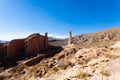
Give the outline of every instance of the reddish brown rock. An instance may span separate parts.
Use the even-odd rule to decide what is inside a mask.
[[[45,37],[44,44],[44,48],[47,48],[49,44],[48,37],[48,33],[45,33]]]
[[[41,35],[37,33],[35,34],[33,34],[24,39],[16,39],[11,41],[6,45],[8,46],[2,47],[0,45],[0,53],[7,53],[7,57],[11,59],[17,59],[17,58],[22,56],[23,55],[29,56],[30,55],[35,55],[41,50],[47,48],[49,44],[48,39],[47,33],[45,33],[45,36]]]
[[[25,41],[26,45],[26,52],[25,50],[26,55],[30,55],[35,54],[41,50],[39,49],[43,49],[44,47],[43,42],[44,44],[44,37],[39,35],[40,34],[34,34],[30,35]]]
[[[25,44],[24,39],[14,39],[16,40],[12,40],[8,45],[7,50],[7,57],[11,59],[20,57],[20,56],[24,54]]]
[[[47,34],[46,32],[45,36],[43,36],[39,34],[33,34],[28,37],[25,41],[26,45],[26,55],[33,55],[34,54],[35,55],[36,54],[41,50],[45,48],[47,48],[48,44],[48,39]]]
[[[7,51],[7,45],[2,45],[4,46],[0,46],[0,56],[5,55],[6,55]]]

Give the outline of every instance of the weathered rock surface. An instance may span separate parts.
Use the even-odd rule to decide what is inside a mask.
[[[50,57],[50,56],[49,55],[50,53],[49,52],[52,52],[53,53],[56,48],[51,49],[51,48],[48,50],[48,53],[45,50],[40,51],[40,54],[36,57],[28,58],[29,59],[19,61],[18,65],[9,69],[8,69],[1,71],[0,76],[1,79],[10,80],[18,80],[16,79],[23,80],[119,80],[120,72],[119,68],[120,68],[119,62],[120,60],[120,42],[114,44],[119,38],[115,40],[113,35],[113,38],[109,36],[102,36],[107,33],[106,32],[99,36],[98,34],[94,35],[93,39],[90,43],[89,42],[89,38],[88,40],[86,39],[82,42],[85,46],[86,44],[84,43],[88,43],[91,46],[87,47],[81,46],[83,45],[79,43],[68,46],[63,47],[64,49],[64,50],[57,52],[56,53],[56,54]],[[47,53],[48,55],[49,57],[45,57]],[[33,37],[33,41],[30,42],[34,42],[34,38]],[[41,52],[44,52],[45,54],[41,53]],[[79,44],[80,44],[80,46],[76,45]],[[91,36],[88,36],[91,38],[92,34]],[[108,33],[111,33],[111,29],[110,32]],[[105,38],[108,37],[109,39]]]
[[[41,53],[41,56],[40,54],[36,57],[23,61],[22,60],[20,64],[15,67],[4,71],[1,73],[0,74],[2,77],[5,76],[4,79],[9,80],[16,79],[33,80],[54,80],[119,80],[119,72],[120,72],[118,68],[119,68],[119,62],[120,58],[118,57],[120,52],[120,47],[116,52],[116,48],[111,48],[112,44],[111,46],[107,46],[86,48],[81,48],[74,45],[70,45],[72,46],[68,46],[64,47],[64,50],[58,52],[58,54],[53,55],[55,56],[49,57],[44,59],[43,57],[47,56],[46,55]],[[55,50],[56,52],[56,48],[50,48],[46,53],[52,52]],[[5,75],[6,73],[7,75],[7,76]],[[43,51],[44,53],[44,50]]]
[[[47,33],[45,33],[45,36],[41,35],[37,33],[35,34],[33,34],[24,39],[16,39],[11,41],[5,46],[0,46],[0,53],[3,54],[7,54],[7,58],[12,59],[18,59],[18,58],[23,56],[23,55],[27,56],[36,55],[40,50],[45,49],[47,48],[49,44],[48,39]]]
[[[8,44],[7,51],[7,57],[10,58],[16,58],[23,55],[24,53],[25,48],[25,44],[24,39],[15,39],[17,40],[13,40]]]
[[[72,36],[72,32],[70,30],[69,35],[68,42],[68,46],[72,44],[73,43]]]
[[[0,46],[0,55],[5,55],[7,52],[7,45],[2,45],[4,46]]]
[[[25,41],[26,45],[25,49],[26,47],[25,51],[26,55],[38,54],[36,53],[38,52],[42,49],[43,49],[45,44],[44,43],[45,39],[43,38],[45,37],[38,34],[32,34],[34,35],[30,35]]]

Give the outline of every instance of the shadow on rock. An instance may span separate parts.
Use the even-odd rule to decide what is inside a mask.
[[[0,56],[0,67],[4,67],[4,69],[5,69],[18,65],[18,63],[17,62],[21,60],[26,60],[27,59],[26,63],[24,64],[28,66],[34,65],[40,62],[40,60],[46,58],[51,57],[60,52],[64,49],[63,48],[59,46],[49,46],[48,48],[41,50],[36,54],[38,55],[32,55],[26,56],[26,55],[18,57],[20,58],[14,59],[10,59],[5,56],[7,55],[4,55]]]
[[[63,48],[59,46],[49,46],[47,49],[43,50],[42,50],[38,53],[39,55],[35,57],[33,58],[35,59],[32,59],[25,63],[25,65],[29,66],[34,65],[40,62],[41,59],[47,58],[51,57],[60,52],[64,49]]]

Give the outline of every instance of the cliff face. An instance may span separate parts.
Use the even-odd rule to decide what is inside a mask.
[[[26,46],[26,47],[25,51],[26,55],[30,55],[35,54],[40,51],[40,50],[45,48],[44,45],[45,47],[44,41],[45,43],[45,37],[38,34],[34,34],[30,36],[25,40]]]
[[[23,55],[24,53],[25,48],[25,44],[24,39],[15,39],[17,40],[13,40],[8,44],[7,51],[7,57],[10,58],[16,58]]]
[[[0,57],[1,57],[5,54],[7,53],[7,45],[2,45],[4,46],[0,46]]]
[[[24,55],[28,56],[31,55],[35,55],[41,50],[47,48],[49,44],[48,45],[48,40],[47,35],[45,36],[43,36],[37,33],[38,34],[33,34],[24,39],[17,39],[10,41],[8,45],[7,46],[7,50],[6,48],[7,52],[6,50],[7,54],[7,57],[11,59],[14,59],[20,57]]]

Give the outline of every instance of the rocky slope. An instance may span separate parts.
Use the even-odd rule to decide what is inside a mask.
[[[94,33],[81,34],[73,37],[73,39],[74,43],[78,45],[79,46],[90,47],[98,45],[98,44],[102,46],[103,43],[107,44],[108,43],[114,44],[111,42],[114,42],[120,40],[120,34],[119,36],[120,32],[120,27],[116,27],[118,28],[112,28],[105,30]],[[51,41],[53,42],[50,41],[51,44],[56,46],[61,45],[59,46],[63,46],[67,45],[67,39],[63,39],[65,40]]]
[[[60,52],[51,57],[47,57],[42,59],[43,60],[39,60],[39,59],[44,56],[39,54],[39,55],[35,57],[30,59],[24,60],[18,62],[18,65],[15,66],[4,70],[1,69],[1,74],[0,72],[1,79],[8,80],[119,80],[119,71],[120,73],[119,67],[119,63],[120,57],[119,59],[120,53],[120,42],[117,43],[115,43],[115,45],[108,46],[96,47],[87,48],[77,47],[73,44],[74,45],[64,47],[64,49]],[[52,52],[54,50],[53,48]],[[36,64],[34,63],[37,62]]]
[[[16,65],[9,68],[0,67],[0,79],[3,80],[119,80],[120,71],[120,67],[119,63],[120,59],[120,37],[119,32],[120,34],[120,28],[113,28],[115,29],[110,29],[99,32],[97,33],[85,34],[81,37],[84,37],[88,40],[82,40],[74,41],[75,43],[69,46],[65,45],[67,46],[57,47],[53,46],[49,47],[49,49],[41,51],[37,56],[31,58],[27,58],[24,60],[22,60],[18,61]],[[73,40],[76,40],[74,36]]]

